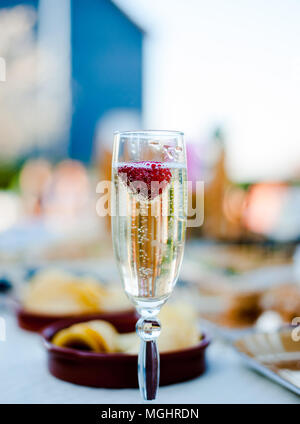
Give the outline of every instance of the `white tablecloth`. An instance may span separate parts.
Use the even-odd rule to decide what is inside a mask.
[[[127,389],[118,390],[98,389],[78,386],[58,380],[49,374],[46,364],[46,353],[39,336],[19,329],[13,316],[2,314],[6,322],[6,342],[0,341],[0,403],[94,403],[98,404],[111,403],[140,403],[139,390]],[[231,347],[215,340],[208,350],[208,369],[204,375],[192,381],[160,388],[158,403],[300,403],[299,397],[246,367]]]

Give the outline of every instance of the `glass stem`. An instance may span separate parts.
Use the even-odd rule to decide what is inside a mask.
[[[157,339],[160,333],[161,329],[160,321],[157,317],[158,310],[153,311],[145,310],[139,310],[141,317],[137,323],[136,328],[138,334],[141,340],[140,343],[140,350],[138,360],[138,378],[141,395],[144,400],[147,401],[155,400],[157,396],[159,384],[159,353],[157,343]]]

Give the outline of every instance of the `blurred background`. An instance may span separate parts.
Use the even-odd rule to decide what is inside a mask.
[[[96,211],[96,184],[101,179],[110,179],[112,132],[117,129],[168,129],[185,131],[187,146],[189,179],[205,181],[205,217],[203,226],[189,230],[185,264],[201,265],[203,280],[210,281],[206,275],[208,269],[228,278],[261,267],[294,264],[300,235],[300,131],[298,114],[300,109],[300,3],[295,0],[240,0],[187,0],[84,0],[0,0],[0,55],[6,62],[6,81],[0,83],[0,260],[3,268],[16,263],[27,266],[39,261],[51,261],[111,258],[109,218],[98,218]],[[290,269],[281,279],[281,283],[294,284],[295,272]],[[183,266],[183,279],[193,281],[194,274],[188,276]]]

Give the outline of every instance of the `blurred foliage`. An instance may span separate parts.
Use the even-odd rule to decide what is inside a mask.
[[[0,189],[5,189],[18,190],[19,186],[19,177],[20,171],[23,165],[23,161],[18,161],[8,162],[4,161],[0,161]]]
[[[235,185],[245,191],[248,191],[249,189],[253,184],[254,183],[243,182],[245,183],[236,183]]]

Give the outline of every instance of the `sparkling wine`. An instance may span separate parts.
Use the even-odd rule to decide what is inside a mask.
[[[167,298],[172,291],[177,279],[183,255],[184,247],[186,220],[186,167],[178,163],[142,162],[129,162],[127,163],[113,163],[113,173],[114,188],[112,198],[112,217],[114,249],[126,292],[135,302],[159,301]]]

